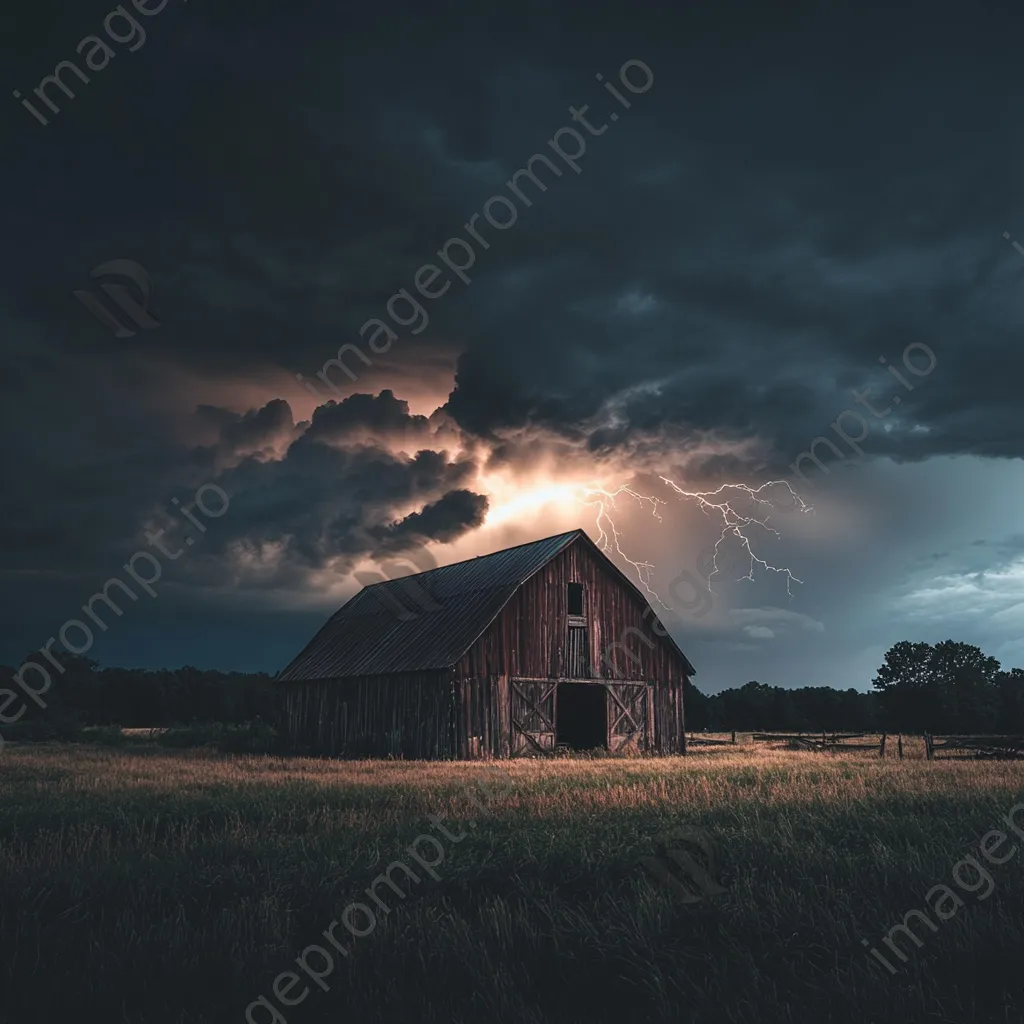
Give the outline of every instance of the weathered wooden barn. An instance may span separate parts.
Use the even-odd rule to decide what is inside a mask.
[[[556,748],[685,753],[683,683],[695,670],[661,624],[643,595],[581,529],[435,569],[367,586],[336,612],[282,674],[289,739],[297,749],[336,755],[442,759],[499,758],[552,752]]]

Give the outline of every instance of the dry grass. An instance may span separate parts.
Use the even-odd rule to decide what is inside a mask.
[[[786,751],[764,743],[705,749],[682,759],[516,761],[504,764],[514,788],[481,810],[470,807],[463,789],[486,770],[470,763],[354,762],[235,756],[151,748],[8,747],[0,758],[0,1020],[59,1021],[72,1009],[85,1019],[138,1024],[245,1021],[245,1007],[272,984],[389,862],[398,859],[434,813],[476,826],[448,849],[437,880],[425,879],[352,952],[321,990],[283,1012],[289,1024],[325,1021],[528,1024],[621,1021],[667,1022],[946,1021],[962,1024],[1022,1024],[1024,1008],[1018,957],[1024,946],[1024,854],[990,870],[995,888],[984,902],[960,890],[965,906],[917,949],[904,940],[909,959],[894,978],[867,955],[861,937],[875,944],[936,884],[950,884],[952,867],[1023,796],[1024,764],[1009,762],[925,762],[910,740],[902,762],[864,752],[826,755]],[[699,824],[717,838],[729,892],[686,906],[642,871],[638,858],[655,852],[660,834],[678,824]]]

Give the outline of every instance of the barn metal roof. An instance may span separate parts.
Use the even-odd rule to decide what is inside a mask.
[[[409,576],[384,581],[365,587],[336,612],[301,653],[281,672],[280,681],[338,678],[446,668],[455,664],[498,614],[520,585],[585,532],[576,530]]]
[[[341,607],[278,677],[283,682],[305,681],[442,669],[453,666],[489,626],[519,587],[543,566],[580,537],[596,548],[584,530],[579,529],[427,571],[366,586]],[[608,559],[609,567],[643,599],[630,580]],[[692,675],[693,670],[682,651],[678,651]]]

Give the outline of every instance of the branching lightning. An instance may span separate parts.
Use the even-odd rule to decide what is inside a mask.
[[[617,510],[615,499],[623,493],[636,500],[641,506],[650,503],[653,516],[661,522],[658,506],[666,504],[663,500],[652,496],[642,495],[627,486],[622,486],[612,493],[603,489],[588,490],[577,499],[583,504],[598,507],[596,524],[598,531],[597,545],[604,551],[614,549],[622,559],[634,567],[641,584],[647,592],[667,608],[656,593],[650,588],[651,577],[655,567],[653,563],[635,561],[629,558],[622,549],[619,540],[619,534],[614,520],[607,509]]]
[[[755,567],[785,576],[787,592],[792,598],[791,583],[803,583],[788,568],[773,565],[755,553],[747,531],[754,526],[780,537],[779,533],[770,525],[772,502],[762,496],[768,488],[783,486],[795,502],[791,507],[805,513],[812,511],[786,481],[769,481],[756,488],[740,484],[725,484],[712,491],[686,491],[668,478],[660,476],[661,481],[682,499],[694,500],[709,519],[718,516],[722,531],[714,546],[713,571],[708,578],[709,590],[713,579],[721,570],[718,563],[721,545],[731,536],[736,538],[749,559],[747,573],[739,578],[753,581]],[[615,490],[593,489],[583,491],[579,497],[580,502],[597,508],[598,546],[605,551],[614,550],[623,560],[633,567],[641,584],[667,611],[671,609],[650,586],[655,566],[652,562],[633,560],[623,551],[618,530],[612,513],[619,510],[615,500],[624,495],[637,502],[641,507],[649,506],[654,517],[661,522],[660,507],[668,503],[655,496],[642,494],[624,485]],[[728,497],[728,492],[739,492],[747,497],[752,504],[749,514],[742,513],[733,504],[734,498]]]

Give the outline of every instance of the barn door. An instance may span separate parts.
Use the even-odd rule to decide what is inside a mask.
[[[550,752],[554,750],[556,711],[555,707],[556,681],[512,679],[510,683],[511,715],[511,755],[516,756]]]
[[[609,751],[620,752],[645,749],[646,744],[647,706],[647,684],[608,683],[606,687],[608,693]]]

